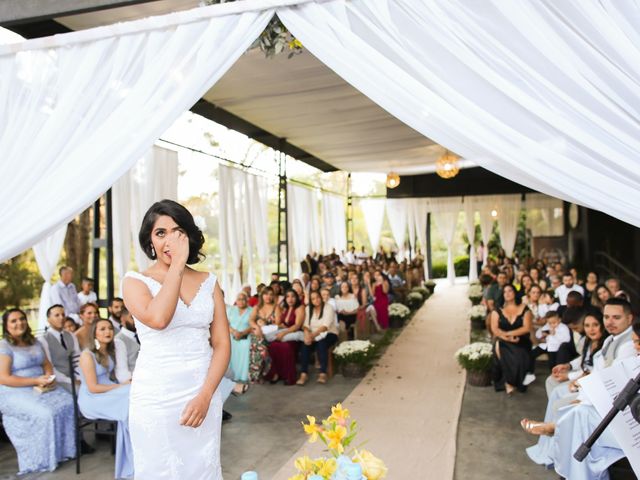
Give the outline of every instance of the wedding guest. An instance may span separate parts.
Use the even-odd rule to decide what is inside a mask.
[[[567,297],[570,292],[574,291],[579,293],[584,296],[584,288],[576,283],[574,277],[571,273],[565,273],[562,277],[562,285],[558,286],[555,290],[556,296],[561,307],[567,305]]]
[[[532,278],[527,274],[523,274],[520,281],[521,285],[521,287],[520,291],[522,295],[527,295],[534,284]]]
[[[354,338],[355,325],[358,309],[360,305],[358,299],[351,290],[350,284],[347,282],[342,282],[340,285],[340,295],[335,296],[336,309],[339,322],[344,322],[347,333],[350,340]]]
[[[606,280],[605,284],[608,289],[609,289],[611,296],[616,296],[617,294],[621,289],[621,284],[619,279],[614,277],[611,277]]]
[[[265,283],[261,283],[257,285],[256,294],[248,298],[247,303],[248,306],[252,308],[258,305],[261,292],[265,287]]]
[[[544,325],[543,317],[540,316],[539,309],[539,303],[542,292],[541,288],[537,285],[532,285],[526,297],[523,297],[523,304],[524,302],[532,313],[532,320],[534,328]]]
[[[74,319],[70,317],[66,317],[65,320],[63,328],[66,331],[72,334],[76,334],[75,333],[79,327],[78,326]]]
[[[591,271],[587,273],[586,282],[584,283],[585,297],[585,303],[590,303],[592,298],[596,294],[596,290],[598,286],[598,277],[597,273]]]
[[[338,319],[336,299],[330,296],[330,290],[327,288],[321,288],[320,293],[322,300],[325,305],[330,305],[334,313],[334,319],[336,327],[340,333],[340,327]]]
[[[532,361],[545,352],[548,357],[548,363],[550,372],[556,365],[558,352],[563,344],[572,342],[571,332],[568,326],[561,321],[559,314],[555,311],[549,311],[545,316],[545,325],[536,332],[536,337],[541,341],[532,351]]]
[[[607,300],[612,297],[612,296],[609,290],[604,284],[599,284],[595,290],[595,294],[591,298],[591,304],[595,307],[602,311]]]
[[[117,420],[116,450],[115,463],[115,478],[133,478],[134,474],[133,465],[133,453],[129,436],[128,421],[130,381],[121,384],[116,382],[114,373],[115,367],[115,355],[114,330],[112,322],[107,319],[98,319],[94,324],[92,331],[92,345],[81,354],[80,361],[80,371],[82,380],[78,395],[78,405],[84,417],[90,419]]]
[[[334,274],[331,272],[329,272],[324,275],[324,281],[323,288],[329,289],[330,297],[333,298],[339,294],[339,287],[336,283]]]
[[[335,313],[330,305],[325,305],[319,292],[311,292],[310,297],[310,304],[306,311],[304,325],[303,329],[304,333],[304,340],[301,353],[301,373],[296,385],[304,386],[308,380],[308,371],[311,353],[315,350],[319,358],[320,366],[320,372],[318,376],[317,382],[323,384],[327,382],[327,371],[329,350],[337,341],[337,330],[334,318]]]
[[[286,385],[293,385],[296,381],[296,361],[298,350],[298,343],[304,340],[304,335],[301,329],[305,319],[304,306],[298,294],[295,290],[291,289],[285,293],[285,303],[280,317],[275,321],[278,328],[274,341],[270,342],[268,346],[269,352],[272,362],[272,366],[267,378],[271,383],[275,383],[282,379]]]
[[[60,279],[50,288],[50,301],[51,305],[62,305],[67,315],[74,317],[79,313],[80,305],[75,285],[72,283],[73,277],[73,269],[67,266],[63,266],[59,270]]]
[[[270,371],[271,365],[271,360],[268,351],[268,343],[263,332],[263,328],[271,325],[275,326],[276,320],[281,314],[280,307],[276,303],[274,290],[270,287],[266,287],[261,291],[260,301],[257,307],[252,310],[250,314],[249,320],[251,328],[250,343],[250,353],[249,376],[251,383],[261,382],[264,376]]]
[[[249,382],[249,369],[250,347],[251,341],[249,337],[251,330],[249,319],[253,309],[248,306],[248,300],[245,292],[241,292],[237,295],[235,304],[227,308],[227,315],[231,339],[231,349],[230,368],[233,373],[233,380],[237,382]]]
[[[80,355],[80,350],[77,338],[63,329],[66,316],[62,305],[53,305],[48,308],[46,313],[49,326],[43,336],[38,339],[44,350],[47,358],[52,363],[57,383],[70,392],[71,386],[70,372],[68,358],[72,355],[75,364]]]
[[[321,285],[320,277],[315,276],[311,278],[309,286],[309,291],[308,293],[315,291],[319,292]]]
[[[304,303],[305,305],[305,290],[302,281],[296,279],[294,280],[293,280],[291,288],[296,291],[303,305]],[[286,301],[286,291],[285,293],[285,303]]]
[[[128,382],[132,377],[140,349],[140,341],[137,334],[134,320],[132,314],[124,307],[121,313],[121,329],[115,336],[114,340],[115,350],[115,375],[118,382],[122,384]]]
[[[491,313],[491,330],[496,339],[494,346],[493,376],[495,391],[506,391],[507,395],[512,395],[515,390],[526,392],[525,378],[529,369],[531,344],[529,333],[531,329],[531,312],[527,309],[526,305],[522,305],[516,293],[515,289],[510,283],[503,287],[502,293],[505,304]]]
[[[375,282],[373,286],[374,304],[376,312],[376,316],[378,323],[382,329],[387,329],[389,326],[389,314],[388,310],[389,306],[389,300],[388,295],[390,288],[389,282],[384,276],[381,270],[375,270],[374,277]]]
[[[108,307],[109,319],[113,326],[116,333],[120,330],[121,326],[121,318],[120,320],[121,313],[124,308],[124,302],[122,298],[118,297],[114,297],[110,302]]]
[[[548,311],[557,311],[560,306],[558,302],[555,302],[553,297],[551,293],[543,291],[540,296],[538,304],[538,317],[544,317]]]
[[[75,456],[75,437],[73,417],[74,413],[72,396],[63,389],[57,386],[52,365],[47,358],[41,344],[35,340],[28,324],[25,312],[17,308],[11,308],[2,315],[3,338],[0,342],[0,412],[4,429],[17,453],[18,461],[19,475],[34,472],[54,471],[59,463]],[[50,390],[45,394],[35,395],[34,387]]]
[[[81,286],[81,291],[77,295],[80,307],[81,306],[87,303],[97,303],[97,294],[93,291],[94,281],[93,279],[86,277],[82,279]]]
[[[491,284],[484,294],[484,298],[488,311],[491,312],[502,305],[503,301],[502,292],[504,287],[507,283],[507,274],[501,270],[496,277],[496,281]]]
[[[382,328],[378,321],[374,295],[374,288],[371,281],[371,273],[367,270],[363,272],[362,292],[360,301],[362,306],[365,306],[365,312],[367,320],[369,323],[374,325],[376,332],[381,332]]]
[[[534,284],[539,285],[540,279],[541,281],[540,271],[536,268],[534,267],[529,270],[529,274],[533,283]]]
[[[98,305],[93,303],[85,303],[80,309],[79,318],[82,323],[81,325],[75,333],[75,335],[79,343],[81,349],[89,348],[91,341],[92,329],[95,322],[99,317]]]

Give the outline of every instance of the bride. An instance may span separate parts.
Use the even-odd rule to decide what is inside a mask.
[[[230,337],[222,291],[213,274],[196,271],[187,266],[200,261],[204,237],[189,211],[181,205],[170,200],[163,200],[152,205],[145,215],[139,234],[140,245],[148,257],[157,261],[144,273],[128,272],[123,281],[123,294],[126,306],[133,314],[141,346],[132,382],[130,401],[130,432],[134,455],[135,478],[139,480],[154,479],[222,480],[220,461],[220,439],[222,400],[217,388],[228,366],[230,354]]]

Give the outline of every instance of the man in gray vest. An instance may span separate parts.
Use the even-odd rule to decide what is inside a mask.
[[[70,392],[71,390],[71,384],[69,364],[68,358],[72,356],[76,370],[76,379],[80,379],[77,369],[78,361],[80,354],[80,350],[77,338],[63,329],[66,316],[64,308],[61,304],[55,304],[47,309],[47,319],[49,324],[43,336],[38,339],[42,345],[47,357],[52,364],[57,383]],[[79,386],[79,380],[76,381]]]
[[[140,343],[137,335],[134,321],[132,315],[126,308],[122,308],[120,314],[121,328],[115,337],[114,341],[116,354],[116,362],[115,371],[116,377],[119,383],[125,383],[131,380],[140,348]]]

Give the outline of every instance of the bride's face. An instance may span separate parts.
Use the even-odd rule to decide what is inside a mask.
[[[186,235],[186,233],[175,221],[172,217],[164,215],[158,217],[153,227],[151,235],[151,241],[156,253],[157,261],[170,265],[171,263],[171,254],[168,242],[171,233],[178,231]]]

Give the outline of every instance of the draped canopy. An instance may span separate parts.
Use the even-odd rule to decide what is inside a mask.
[[[310,52],[358,90],[414,130],[487,169],[541,192],[599,210],[640,227],[640,154],[640,5],[610,0],[575,2],[536,0],[470,2],[463,0],[440,2],[428,0],[248,0],[177,13],[0,47],[0,173],[6,181],[0,192],[0,223],[3,235],[0,260],[9,258],[47,237],[112,185],[152,144],[177,116],[196,102],[223,75],[257,37],[275,13]]]

